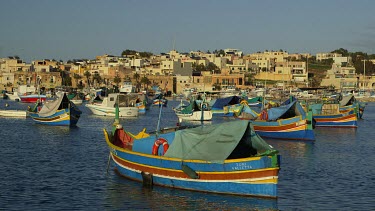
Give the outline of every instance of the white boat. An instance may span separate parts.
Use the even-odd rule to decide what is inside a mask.
[[[190,104],[184,108],[179,110],[175,110],[175,112],[180,121],[182,120],[193,121],[211,121],[212,119],[212,112],[213,111],[209,110],[208,105],[207,103],[200,103],[194,100],[191,100]]]
[[[211,121],[212,119],[212,112],[210,111],[203,111],[203,117],[202,115],[202,111],[193,111],[193,112],[188,114],[176,113],[177,117],[182,120],[193,121]]]
[[[27,111],[19,110],[0,110],[0,116],[3,117],[25,117],[26,119],[27,115]]]
[[[91,110],[94,115],[105,116],[115,116],[115,104],[118,103],[119,105],[119,113],[120,117],[137,117],[139,112],[138,113],[138,108],[136,107],[136,103],[137,95],[131,95],[119,93],[112,93],[105,97],[104,97],[103,101],[99,103],[93,103],[84,105]]]
[[[135,86],[133,86],[131,81],[125,81],[119,88],[119,92],[122,93],[135,93]]]
[[[7,95],[8,99],[15,101],[20,101],[20,97],[18,96],[17,92],[12,92],[14,93],[4,93]]]

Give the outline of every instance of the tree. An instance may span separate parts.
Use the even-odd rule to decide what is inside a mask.
[[[331,52],[332,53],[337,53],[342,54],[343,57],[345,57],[349,56],[349,54],[348,50],[342,48],[338,48],[340,49],[337,49]]]
[[[210,71],[214,71],[220,69],[213,63],[211,62],[207,65],[206,70]]]
[[[141,83],[145,85],[146,85],[146,90],[148,90],[148,85],[152,84],[151,83],[151,81],[145,76],[141,79]]]
[[[127,50],[124,50],[121,54],[122,56],[129,55],[136,55],[137,53],[137,51],[133,50],[125,49]]]
[[[121,83],[121,79],[117,74],[114,78],[114,82],[118,88],[120,81]]]
[[[138,92],[139,89],[139,84],[140,86],[139,82],[140,76],[138,73],[136,73],[133,75],[133,79],[137,80],[136,81],[136,88]]]
[[[90,82],[89,77],[90,79],[91,73],[90,72],[86,70],[84,74],[84,75],[86,78],[88,86],[90,87]]]
[[[371,61],[365,60],[365,63],[363,59],[358,59],[354,62],[354,66],[357,74],[363,74],[370,75],[374,73],[375,66]]]
[[[219,57],[221,56],[219,55],[223,55],[224,57],[225,53],[224,50],[220,49],[220,50],[215,49],[213,52],[213,54],[214,54]]]
[[[96,81],[98,85],[99,83],[99,86],[102,81],[102,79],[99,73],[97,72],[96,71],[92,77],[94,84]]]
[[[74,73],[73,78],[75,79],[75,83],[78,88],[78,80],[82,78],[82,76],[78,74]]]
[[[150,52],[139,52],[140,57],[144,58],[148,58],[152,56],[154,54]]]
[[[192,64],[193,71],[194,70],[199,72],[207,70],[206,69],[205,65],[203,64],[196,65],[198,64],[195,62]]]

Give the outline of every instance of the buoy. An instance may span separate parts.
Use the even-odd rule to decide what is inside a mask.
[[[9,107],[9,104],[7,103],[6,102],[5,107]]]

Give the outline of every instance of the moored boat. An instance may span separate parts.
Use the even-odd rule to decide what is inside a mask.
[[[357,99],[353,96],[355,95],[350,94],[349,95],[343,96],[340,102],[340,111],[344,111],[348,110],[353,109],[356,114],[357,114],[357,118],[361,119],[363,115],[365,107],[365,104],[357,101]]]
[[[318,127],[357,127],[357,113],[353,110],[355,109],[344,110],[346,111],[340,111],[340,105],[337,103],[326,104],[324,103],[318,103],[314,104],[308,106],[312,111],[313,115],[313,119],[315,120],[317,128]]]
[[[250,120],[253,123],[254,129],[261,137],[280,139],[303,140],[310,141],[315,141],[315,136],[313,131],[313,127],[312,112],[305,112],[301,105],[300,105],[298,101],[288,101],[288,104],[277,107],[266,108],[259,114],[251,109],[245,102],[243,105],[242,111],[237,116],[237,118],[246,119]]]
[[[32,94],[26,94],[26,93],[22,95],[19,95],[20,101],[26,103],[35,103],[40,100],[42,102],[46,101],[46,95]]]
[[[116,129],[110,134],[104,129],[105,139],[110,151],[110,159],[114,161],[115,168],[120,175],[150,185],[157,185],[196,191],[253,196],[276,198],[280,158],[277,151],[269,145],[253,131],[251,124],[247,121],[232,121],[220,124],[179,130],[163,134],[149,135],[142,132],[135,136],[123,129],[119,122],[115,121]]]
[[[182,120],[193,121],[211,121],[212,119],[212,113],[209,109],[208,103],[203,103],[202,100],[199,104],[196,100],[191,99],[190,104],[184,108],[180,110],[175,110],[175,112],[178,118]]]
[[[5,117],[25,117],[26,119],[27,115],[27,111],[19,110],[0,110],[0,116]]]
[[[78,109],[76,105],[69,100],[65,93],[62,95],[58,96],[58,98],[53,101],[44,102],[42,106],[37,102],[35,108],[31,109],[31,112],[29,112],[29,115],[36,123],[41,124],[57,126],[72,126],[76,125],[79,119],[82,112]]]
[[[17,92],[12,92],[14,93],[5,93],[7,96],[9,100],[18,101],[20,101],[20,98]]]
[[[158,94],[153,100],[152,105],[155,106],[161,106],[166,107],[168,102],[168,101],[162,94]]]
[[[220,98],[216,99],[213,103],[211,107],[211,109],[213,116],[233,116],[235,112],[238,112],[240,102],[242,99],[241,97],[235,96],[230,96],[232,97]]]
[[[120,117],[137,117],[139,112],[138,113],[138,109],[136,106],[137,95],[133,95],[118,93],[111,93],[106,97],[104,97],[102,102],[86,104],[85,106],[91,110],[94,115],[105,116],[115,116],[115,106],[116,102],[119,102]]]

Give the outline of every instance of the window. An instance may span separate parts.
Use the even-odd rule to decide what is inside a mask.
[[[182,81],[179,82],[182,83]]]
[[[200,83],[200,79],[197,79],[197,83]]]

